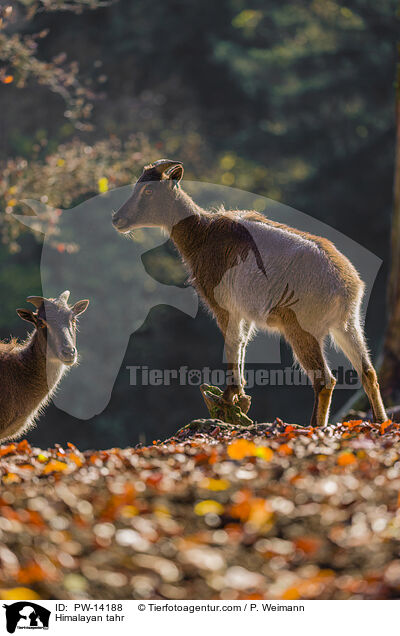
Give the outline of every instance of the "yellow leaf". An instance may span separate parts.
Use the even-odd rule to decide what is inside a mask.
[[[214,500],[205,500],[196,504],[194,508],[194,512],[199,516],[203,516],[207,514],[222,514],[225,508],[218,502]]]
[[[267,447],[261,446],[262,447],[257,447],[255,454],[256,456],[261,458],[268,462],[273,458],[274,453],[271,449]]]
[[[37,456],[37,460],[41,463],[46,463],[48,461],[48,457],[41,453]]]
[[[123,506],[120,512],[121,516],[125,518],[130,518],[135,516],[138,515],[139,511],[137,507],[133,505],[126,505],[124,506]]]
[[[65,162],[65,160],[61,158],[60,157],[57,161],[57,166],[61,167],[64,166]]]
[[[156,506],[153,510],[153,512],[156,517],[163,518],[167,518],[171,516],[169,509],[165,506],[161,504]]]
[[[225,479],[220,479],[204,478],[200,483],[198,487],[214,491],[219,491],[226,490],[230,485],[229,481]]]
[[[16,588],[0,589],[0,598],[3,600],[35,600],[40,599],[40,596],[34,591],[28,588],[24,587],[14,587]]]
[[[108,191],[108,179],[105,177],[98,179],[98,187],[99,193],[104,193]]]

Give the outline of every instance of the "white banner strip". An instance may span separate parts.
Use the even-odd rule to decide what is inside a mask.
[[[272,601],[248,600],[240,601],[200,600],[186,601],[148,600],[144,601],[124,600],[118,601],[68,600],[64,601],[11,601],[3,604],[0,625],[2,634],[12,633],[21,636],[34,630],[39,634],[97,635],[110,634],[111,628],[113,636],[154,635],[158,634],[174,636],[211,633],[227,633],[231,636],[242,636],[250,631],[265,635],[273,630],[292,630],[296,636],[322,636],[337,636],[339,631],[346,634],[356,631],[364,636],[375,636],[379,631],[397,623],[400,606],[398,601]]]

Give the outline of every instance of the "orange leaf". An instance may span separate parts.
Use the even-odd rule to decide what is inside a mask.
[[[293,454],[293,450],[286,444],[281,444],[279,447],[278,452],[282,455],[289,455]]]
[[[3,83],[5,84],[9,84],[13,82],[14,78],[12,75],[6,75],[2,80]]]
[[[154,473],[147,478],[146,480],[146,484],[152,487],[156,487],[161,482],[163,478],[163,474],[159,472],[160,473]]]
[[[240,519],[241,522],[249,522],[259,528],[265,525],[269,521],[272,516],[272,512],[268,503],[265,499],[259,498],[248,499],[245,496],[242,501],[234,504],[229,508],[229,514],[234,518]]]
[[[40,512],[29,510],[24,511],[24,512],[26,516],[26,521],[31,524],[35,526],[41,527],[45,527],[45,524],[42,517],[39,513]]]
[[[302,598],[318,598],[325,586],[331,582],[333,578],[333,573],[329,570],[321,570],[318,574],[307,579],[300,579],[298,583],[287,589],[282,595],[282,599],[287,600],[296,600]]]
[[[250,508],[250,513],[248,519],[249,523],[258,528],[263,527],[271,518],[273,513],[268,503],[265,499],[260,498],[256,498],[251,501]]]
[[[15,444],[11,444],[3,448],[0,448],[0,457],[2,457],[11,453],[15,452],[17,447],[16,446]]]
[[[249,517],[251,509],[251,505],[248,501],[245,501],[232,505],[229,510],[229,514],[234,518],[240,519],[240,521],[246,521]]]
[[[385,430],[392,424],[392,420],[387,420],[383,422],[380,427],[380,433],[383,434],[384,434]]]
[[[43,470],[43,474],[48,474],[52,472],[59,472],[64,471],[68,467],[66,463],[57,460],[51,459],[45,466]]]
[[[82,460],[79,456],[74,453],[72,453],[68,455],[68,459],[69,459],[75,463],[78,467],[81,467],[83,465],[83,461]]]
[[[300,598],[300,591],[298,586],[293,586],[289,588],[282,594],[282,600],[299,600]]]
[[[347,466],[355,463],[356,459],[352,452],[345,451],[338,456],[337,463],[341,466]]]
[[[234,460],[240,460],[246,457],[250,456],[254,456],[256,452],[256,448],[255,444],[244,439],[238,439],[231,443],[228,447],[227,452],[229,457]]]
[[[362,424],[363,422],[363,420],[349,420],[351,421],[347,421],[343,422],[343,426],[347,426],[349,428],[353,428]]]
[[[208,463],[209,459],[209,455],[203,452],[202,453],[198,453],[198,454],[194,456],[194,460],[196,464]]]
[[[31,451],[31,447],[27,440],[25,439],[18,443],[17,447],[17,451],[20,452],[25,452],[30,453]]]
[[[20,583],[24,584],[28,584],[34,582],[50,580],[55,577],[50,576],[48,571],[46,571],[38,564],[34,562],[30,562],[26,567],[21,569],[18,574],[17,578]]]
[[[21,478],[17,475],[14,473],[8,472],[2,479],[3,483],[8,484],[13,483],[17,483],[21,482]]]
[[[322,543],[320,539],[313,537],[299,537],[293,541],[297,549],[302,550],[306,554],[311,555],[318,551]]]

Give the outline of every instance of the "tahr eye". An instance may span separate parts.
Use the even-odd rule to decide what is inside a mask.
[[[154,194],[153,193],[152,189],[151,188],[147,188],[144,190],[144,194],[149,196],[150,195]]]

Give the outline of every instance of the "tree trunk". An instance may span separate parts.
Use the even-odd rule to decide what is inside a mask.
[[[394,198],[392,218],[391,241],[391,266],[388,287],[388,323],[386,331],[383,354],[383,362],[380,372],[380,382],[384,401],[387,406],[400,403],[400,44],[399,47],[399,61],[397,69],[396,98],[396,139],[394,181]]]

